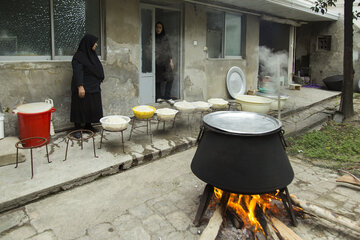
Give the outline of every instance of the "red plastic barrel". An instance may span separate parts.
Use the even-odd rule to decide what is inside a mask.
[[[32,103],[26,104],[19,106],[15,112],[17,112],[20,138],[21,139],[36,137],[41,137],[46,138],[48,143],[50,139],[50,131],[51,113],[57,110],[51,106],[51,105],[47,103],[40,102],[38,103]],[[23,146],[26,147],[36,147],[38,144],[38,139],[31,139],[24,141]]]

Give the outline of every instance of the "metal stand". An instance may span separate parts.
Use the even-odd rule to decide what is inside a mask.
[[[123,131],[124,131],[128,128],[122,129],[124,130],[115,131],[109,130],[102,128],[101,136],[100,145],[99,149],[101,149],[102,144],[103,136],[104,131],[113,132],[121,132],[122,144],[123,153],[125,153],[124,146],[124,142]]]
[[[158,130],[160,122],[164,123],[163,124],[163,130],[165,130],[165,123],[168,122],[172,121],[172,127],[170,128],[174,128],[175,127],[175,123],[176,117],[178,114],[177,112],[173,119],[165,120],[157,118],[157,130]]]
[[[17,147],[16,158],[16,164],[15,168],[19,167],[18,166],[18,150],[21,149],[30,149],[31,157],[31,169],[32,175],[31,179],[32,179],[34,175],[33,168],[33,156],[32,149],[41,147],[45,145],[46,146],[46,150],[48,163],[52,163],[51,162],[49,159],[49,157],[47,145],[47,139],[42,137],[29,137],[31,138],[26,138],[21,140],[15,144],[16,149]],[[30,142],[33,146],[26,147],[26,141],[30,141]],[[33,140],[38,140],[34,142]],[[21,144],[22,146],[19,145]]]
[[[66,149],[65,158],[63,161],[67,160],[68,146],[70,140],[79,141],[80,141],[81,145],[81,151],[83,148],[83,141],[87,140],[91,138],[92,138],[93,141],[94,157],[97,158],[99,157],[96,154],[95,145],[94,136],[94,132],[90,130],[86,129],[80,129],[72,131],[66,135],[67,139],[67,144]],[[72,135],[77,132],[81,133],[80,134],[80,138],[76,138],[72,136]],[[89,134],[84,139],[83,134],[84,133]]]
[[[231,100],[230,102],[229,100],[228,106],[229,104],[228,108],[229,112],[231,110],[240,111],[238,110],[242,111],[242,107],[241,103],[237,102],[233,100]]]
[[[134,116],[130,119],[132,119],[132,125],[130,133],[129,140],[131,140],[132,132],[135,131],[136,128],[145,127],[146,127],[146,134],[149,135],[150,135],[150,140],[152,144],[152,136],[151,123],[152,117],[150,118],[144,119],[140,119]],[[136,122],[139,121],[145,121],[146,123],[146,125],[142,125],[136,126]]]

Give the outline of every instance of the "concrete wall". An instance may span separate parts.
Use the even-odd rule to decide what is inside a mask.
[[[247,82],[247,89],[256,88],[258,65],[259,20],[256,16],[246,16],[246,39],[244,59],[223,59],[211,60],[207,59],[204,49],[206,45],[206,8],[202,6],[196,7],[192,4],[184,3],[183,77],[180,81],[182,86],[182,97],[187,100],[206,100],[212,97],[229,98],[226,86],[226,75],[231,66],[239,66],[244,72]],[[104,53],[102,62],[105,70],[105,79],[102,85],[102,95],[104,115],[116,114],[131,115],[131,108],[139,104],[139,94],[140,20],[139,0],[105,0],[104,5],[105,16],[104,21],[104,45],[106,49]],[[53,115],[53,122],[56,131],[73,127],[69,120],[70,106],[70,85],[72,76],[71,59],[67,61],[21,62],[0,62],[0,103],[4,109],[10,109],[5,115],[5,136],[18,135],[17,117],[10,112],[18,105],[33,102],[42,102],[47,98],[53,99],[56,111]],[[197,47],[193,43],[194,39],[198,42]]]
[[[139,2],[136,0],[107,0],[104,7],[106,12],[105,23],[106,58],[102,61],[105,72],[105,79],[102,85],[102,95],[104,115],[117,114],[130,114],[131,108],[139,103],[138,95],[139,43]],[[25,103],[38,102],[42,102],[47,98],[53,99],[56,111],[53,115],[53,123],[56,130],[72,127],[69,119],[70,109],[70,86],[72,74],[71,60],[62,62],[57,61],[37,62],[9,62],[0,63],[0,102],[3,108],[11,110],[5,116],[5,136],[14,135],[18,135],[17,116],[10,113],[18,105]]]
[[[246,16],[246,46],[244,59],[207,59],[207,55],[203,48],[206,46],[206,13],[208,9],[204,7],[195,6],[194,4],[185,4],[184,21],[184,76],[183,89],[184,99],[191,101],[196,100],[206,100],[213,97],[229,98],[230,96],[227,91],[226,84],[226,76],[229,69],[233,66],[237,66],[241,68],[245,75],[247,84],[246,88],[248,89],[256,87],[257,80],[258,64],[259,23],[259,18],[249,15]],[[192,42],[196,40],[198,44],[195,46]]]
[[[297,36],[296,59],[300,59],[301,56],[310,55],[310,72],[312,82],[321,85],[325,84],[321,81],[326,77],[334,75],[339,75],[343,74],[343,62],[344,36],[344,19],[340,18],[337,22],[326,22],[310,23],[297,29]],[[354,81],[354,90],[358,90],[358,82],[360,78],[360,64],[359,60],[360,44],[360,35],[359,28],[354,24],[353,50],[354,58],[353,64],[355,72]],[[317,39],[319,35],[331,35],[331,50],[329,51],[317,49]]]

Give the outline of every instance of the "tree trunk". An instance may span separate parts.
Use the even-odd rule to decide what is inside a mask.
[[[344,75],[342,94],[340,106],[340,110],[343,114],[345,119],[350,117],[354,115],[353,100],[353,24],[353,0],[344,0],[344,44],[343,77]]]

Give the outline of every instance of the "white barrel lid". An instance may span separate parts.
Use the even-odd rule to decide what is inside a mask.
[[[17,112],[22,113],[30,113],[28,114],[35,113],[39,113],[43,112],[48,111],[52,108],[51,104],[44,102],[36,102],[34,103],[29,103],[21,105],[16,108]]]

